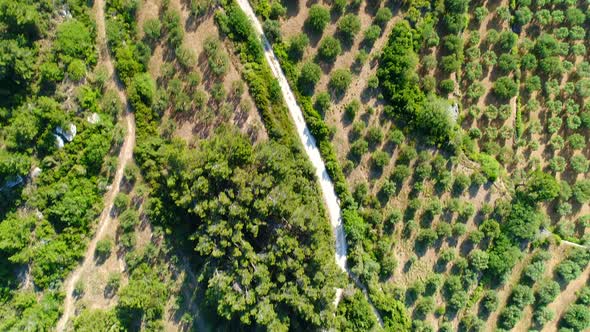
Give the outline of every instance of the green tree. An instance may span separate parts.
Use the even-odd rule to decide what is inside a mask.
[[[161,35],[162,26],[159,19],[153,18],[154,19],[149,19],[145,21],[143,27],[143,31],[146,37],[147,38],[152,42],[157,42]]]
[[[499,97],[505,99],[509,99],[516,96],[518,87],[515,81],[509,77],[505,76],[499,78],[494,82],[493,89],[494,93]]]
[[[347,14],[339,20],[337,25],[338,31],[347,41],[352,41],[361,28],[361,24],[360,20],[358,16],[354,14]]]
[[[331,74],[329,82],[329,86],[334,92],[338,94],[342,94],[346,91],[352,80],[352,75],[348,69],[336,69]]]
[[[322,32],[330,20],[330,15],[329,10],[325,7],[319,4],[315,4],[311,6],[309,12],[308,17],[305,24],[309,27],[316,32]]]
[[[318,54],[319,58],[325,61],[334,61],[338,55],[342,52],[341,46],[339,41],[331,36],[326,36],[320,43],[318,50]]]
[[[340,331],[369,331],[375,326],[376,322],[375,316],[370,305],[366,300],[362,293],[357,290],[355,290],[353,294],[344,296],[341,303],[338,306],[337,316],[340,321]]]
[[[589,201],[590,201],[590,180],[586,179],[581,179],[576,182],[573,187],[573,195],[577,202],[581,204],[585,203]]]
[[[299,87],[301,90],[311,92],[314,88],[316,84],[319,80],[321,76],[321,70],[320,66],[312,62],[307,62],[301,67],[301,71],[298,80]]]

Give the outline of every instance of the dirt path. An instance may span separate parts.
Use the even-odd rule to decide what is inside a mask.
[[[106,68],[109,75],[110,79],[108,84],[116,89],[120,99],[125,106],[125,111],[124,120],[127,132],[122,146],[119,153],[116,173],[111,187],[104,197],[104,208],[100,216],[96,231],[93,238],[88,245],[83,263],[76,269],[64,283],[64,287],[66,295],[64,302],[64,312],[57,325],[56,331],[64,331],[68,322],[74,311],[74,305],[73,294],[74,286],[79,279],[80,275],[92,265],[97,242],[102,238],[112,219],[110,214],[115,196],[119,191],[120,185],[125,167],[132,157],[135,143],[135,124],[133,115],[130,111],[126,96],[122,85],[114,73],[114,68],[106,44],[104,9],[104,0],[96,0],[94,8],[98,36],[97,38],[99,45],[99,57],[100,61]]]
[[[247,0],[237,0],[237,3],[252,22],[255,30],[261,37],[264,49],[265,57],[270,67],[273,74],[278,81],[292,119],[293,119],[299,138],[307,155],[315,169],[316,173],[327,208],[332,228],[335,238],[336,263],[357,285],[366,294],[366,288],[362,286],[358,280],[350,271],[346,266],[347,254],[347,245],[342,220],[338,197],[337,198],[333,183],[328,173],[316,143],[315,139],[309,130],[304,119],[303,114],[297,103],[293,93],[283,72],[278,59],[264,34],[262,27],[252,8]],[[343,293],[342,289],[336,289],[335,305],[338,305]],[[383,322],[377,310],[372,306],[375,314],[382,327]]]

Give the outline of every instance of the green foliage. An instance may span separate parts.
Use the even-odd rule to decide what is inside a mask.
[[[158,41],[161,35],[162,26],[159,19],[153,18],[154,19],[149,19],[145,21],[143,27],[143,31],[146,37],[150,41],[154,42]]]
[[[590,326],[590,310],[587,306],[580,304],[572,304],[565,313],[562,319],[562,324],[566,327],[568,327],[576,331],[580,331],[585,330]]]
[[[582,204],[587,202],[590,201],[590,180],[586,179],[581,179],[576,182],[573,187],[573,195],[577,202],[581,203]]]
[[[311,6],[309,11],[309,15],[305,23],[308,27],[316,32],[322,32],[330,20],[330,15],[329,10],[325,7],[319,4],[315,4]]]
[[[297,60],[302,57],[305,50],[309,44],[309,39],[305,33],[299,33],[289,39],[288,46],[288,50],[290,57]]]
[[[120,323],[114,310],[108,310],[108,311],[97,309],[92,310],[90,309],[84,309],[76,316],[73,322],[74,330],[82,332],[90,332],[99,330],[102,331],[116,331],[122,329]]]
[[[341,321],[339,330],[344,331],[370,331],[377,323],[375,316],[370,305],[360,291],[355,290],[353,294],[344,296],[338,306],[337,312],[337,316]]]
[[[95,253],[95,257],[99,258],[102,260],[104,260],[110,256],[112,248],[112,241],[109,239],[104,239],[97,242],[96,247]]]
[[[128,284],[119,292],[119,299],[116,308],[117,315],[124,326],[128,328],[142,322],[147,322],[159,319],[162,315],[164,311],[164,305],[167,299],[168,289],[165,284],[161,281],[156,273],[145,264],[142,264],[132,271]]]
[[[427,98],[414,81],[413,75],[417,62],[417,56],[413,51],[413,39],[410,26],[405,21],[395,25],[388,41],[387,47],[383,50],[377,73],[380,85],[384,95],[392,107],[391,113],[415,127],[424,130],[436,144],[447,144],[454,135],[454,123],[448,112],[449,106],[448,102],[442,99],[434,97]]]
[[[494,83],[493,88],[494,93],[499,97],[503,99],[509,99],[516,96],[518,87],[512,78],[506,76],[498,78]]]
[[[320,59],[329,62],[334,61],[338,55],[342,52],[340,42],[336,39],[330,36],[326,36],[320,43],[318,50],[318,55]]]
[[[550,279],[546,279],[541,281],[538,289],[537,290],[536,299],[538,304],[542,306],[546,305],[552,302],[557,296],[560,292],[560,288],[557,282]]]
[[[56,32],[56,39],[53,45],[54,48],[64,62],[69,63],[74,59],[78,59],[91,64],[95,63],[96,59],[96,55],[93,38],[87,26],[83,23],[75,19],[71,19],[59,25]]]
[[[359,33],[361,28],[361,24],[360,20],[358,16],[354,14],[347,14],[339,20],[337,25],[338,31],[346,40],[351,41],[354,39],[355,35]]]
[[[160,153],[161,170],[170,174],[165,182],[167,195],[177,209],[191,221],[190,225],[195,252],[204,263],[211,267],[203,276],[203,283],[208,286],[205,296],[207,304],[224,320],[240,319],[242,324],[256,326],[287,326],[304,324],[320,326],[320,315],[328,314],[334,294],[336,267],[330,237],[331,233],[321,203],[314,198],[318,194],[312,170],[303,158],[296,158],[288,147],[272,141],[252,148],[247,139],[234,131],[225,130],[218,133],[208,140],[200,142],[198,150],[189,150],[181,144],[165,147]],[[298,245],[311,240],[317,245],[313,250]],[[320,266],[323,275],[322,282],[315,277]],[[282,264],[287,256],[292,257],[292,264]],[[246,289],[250,296],[241,296]],[[279,297],[286,300],[277,305]],[[182,188],[195,188],[188,192]]]
[[[301,67],[301,72],[299,76],[298,81],[299,88],[303,91],[313,91],[315,85],[319,80],[321,76],[321,68],[316,64],[312,62],[307,62]]]
[[[329,86],[332,91],[337,94],[342,94],[346,91],[352,80],[352,75],[348,69],[336,69],[331,74],[329,82]]]
[[[539,170],[537,170],[530,175],[526,185],[525,191],[528,198],[535,202],[546,201],[551,200],[555,198],[559,195],[560,190],[560,186],[556,179],[552,176]]]

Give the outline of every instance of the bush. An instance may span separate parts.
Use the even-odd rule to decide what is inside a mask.
[[[67,71],[68,77],[73,81],[78,82],[82,80],[86,75],[86,65],[83,60],[77,59],[73,59],[68,66]]]
[[[364,36],[364,40],[367,44],[372,46],[377,39],[378,39],[381,34],[381,28],[377,25],[371,25],[365,32]]]
[[[282,38],[281,33],[280,24],[278,21],[269,19],[264,21],[263,26],[263,30],[269,41],[269,42],[274,43],[278,43],[282,42]]]
[[[547,307],[542,307],[544,308],[538,308],[534,310],[533,315],[533,320],[538,327],[542,327],[549,322],[553,320],[555,316],[555,312]]]
[[[305,50],[309,44],[309,38],[303,33],[299,33],[289,39],[288,46],[288,50],[290,57],[291,57],[297,60],[302,57]]]
[[[348,69],[337,69],[332,72],[330,77],[329,84],[330,89],[334,92],[338,94],[342,94],[346,91],[352,80],[352,75]]]
[[[358,16],[354,14],[347,14],[338,21],[337,27],[338,31],[346,40],[351,41],[354,39],[355,35],[359,32],[361,28],[361,24],[360,20]]]
[[[373,164],[377,169],[382,170],[388,163],[390,158],[388,153],[383,151],[375,151],[371,156]]]
[[[355,99],[345,106],[345,115],[348,120],[351,121],[355,118],[357,113],[361,106],[360,102],[356,99]]]
[[[313,91],[316,84],[319,80],[321,76],[321,70],[320,66],[312,62],[307,62],[302,66],[300,74],[298,80],[299,88],[304,91]]]
[[[534,297],[532,289],[526,285],[518,284],[513,288],[510,299],[510,303],[515,306],[521,310],[526,306],[534,302]]]
[[[128,90],[128,93],[131,104],[135,107],[140,103],[142,103],[147,106],[151,106],[153,101],[156,89],[156,85],[149,73],[141,73],[143,74],[138,74],[134,77]]]
[[[335,60],[337,56],[341,53],[341,46],[339,41],[331,36],[326,36],[320,43],[318,50],[318,55],[320,59],[330,62]]]
[[[581,204],[583,204],[589,201],[590,201],[590,180],[586,179],[581,179],[576,182],[573,188],[573,195],[577,202]]]
[[[563,325],[572,329],[576,331],[582,331],[587,329],[590,325],[590,310],[587,306],[580,304],[572,304],[569,308],[564,315],[562,319],[563,321]]]
[[[311,6],[309,11],[309,15],[305,23],[307,26],[316,32],[322,32],[330,20],[330,14],[329,10],[325,7],[319,4],[315,4]]]
[[[124,232],[128,232],[132,231],[135,226],[139,223],[139,218],[138,214],[135,210],[131,209],[129,209],[125,211],[119,216],[119,223]]]
[[[375,15],[374,22],[376,24],[382,27],[383,27],[390,21],[393,16],[392,12],[391,11],[388,7],[383,7],[379,9],[378,9]]]
[[[494,93],[499,97],[503,99],[509,99],[516,96],[517,91],[518,87],[515,81],[509,77],[506,76],[498,78],[494,83],[493,88]]]
[[[112,241],[108,239],[104,239],[99,241],[98,241],[96,245],[95,256],[96,257],[102,260],[104,260],[110,256],[112,248]]]
[[[149,19],[144,22],[143,29],[146,38],[152,42],[158,41],[161,35],[161,31],[162,27],[159,19],[155,18],[151,19]]]
[[[538,288],[536,296],[536,300],[539,305],[544,306],[552,302],[557,296],[560,292],[560,288],[559,284],[555,281],[550,279],[544,279],[540,284]]]
[[[493,312],[497,309],[499,300],[498,301],[498,296],[496,292],[491,290],[489,290],[484,293],[481,304],[482,305],[484,309],[488,314]]]
[[[129,204],[129,196],[121,192],[119,192],[115,197],[114,201],[114,205],[115,209],[119,212],[126,210]]]
[[[512,329],[521,318],[522,316],[522,310],[515,306],[511,305],[504,308],[501,313],[499,319],[500,322],[499,325],[501,328],[509,330]]]
[[[189,71],[191,68],[195,66],[197,61],[197,57],[193,50],[190,48],[183,45],[182,45],[177,48],[176,48],[175,52],[177,59],[179,63],[185,71]]]
[[[331,103],[330,97],[328,93],[324,92],[322,92],[317,95],[316,100],[314,106],[322,116],[328,113],[330,109]]]
[[[445,79],[441,81],[440,80],[439,87],[440,89],[443,94],[448,94],[454,91],[455,88],[455,84],[454,80],[450,79]]]

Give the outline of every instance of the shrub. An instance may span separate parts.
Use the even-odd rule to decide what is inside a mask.
[[[388,163],[390,158],[388,153],[384,151],[375,151],[371,156],[373,164],[377,169],[382,170]]]
[[[196,65],[197,60],[197,56],[196,55],[192,49],[183,45],[182,45],[177,48],[176,47],[175,53],[178,61],[182,68],[187,71],[189,70]]]
[[[509,99],[516,96],[517,91],[518,87],[515,81],[509,77],[505,76],[501,77],[494,82],[493,89],[494,93],[499,97],[505,99]]]
[[[361,106],[360,102],[356,99],[355,99],[345,106],[345,115],[348,120],[351,121],[355,118],[357,113]]]
[[[587,306],[580,304],[573,304],[567,310],[563,317],[563,325],[572,329],[576,331],[582,331],[587,329],[590,325],[590,310]]]
[[[374,20],[374,23],[382,27],[383,27],[390,21],[393,16],[392,12],[391,11],[388,7],[382,7],[376,12]]]
[[[534,310],[533,315],[533,320],[538,326],[542,327],[549,322],[554,319],[555,315],[554,311],[546,307],[542,307],[544,308],[538,308]]]
[[[115,197],[114,202],[114,206],[117,211],[120,212],[124,211],[128,207],[129,203],[129,196],[121,192],[119,192]]]
[[[322,32],[330,20],[330,14],[328,9],[320,4],[315,4],[311,6],[309,11],[309,15],[305,23],[307,26],[316,32]]]
[[[531,288],[525,285],[519,284],[514,287],[512,291],[510,299],[510,303],[515,306],[521,310],[526,306],[533,303],[534,297],[533,292]]]
[[[299,76],[298,81],[300,89],[307,91],[313,91],[316,84],[319,80],[321,76],[321,68],[316,64],[312,62],[307,62],[302,66],[300,75]]]
[[[161,35],[161,31],[162,27],[159,19],[155,18],[151,19],[149,19],[144,22],[143,29],[145,35],[147,39],[153,42],[157,41],[160,37]]]
[[[114,293],[118,290],[120,285],[121,277],[120,273],[114,272],[109,274],[106,285],[106,289],[107,289],[109,293]]]
[[[214,37],[206,37],[204,44],[204,50],[208,61],[208,65],[212,72],[216,75],[221,77],[226,73],[229,66],[229,59],[227,55],[221,48],[219,41]]]
[[[302,57],[305,50],[309,44],[309,38],[303,33],[299,33],[289,39],[288,45],[288,49],[289,55],[293,58],[297,60]]]
[[[583,204],[589,201],[590,199],[590,180],[586,179],[581,179],[576,182],[573,188],[573,195],[577,202],[581,204]]]
[[[364,36],[364,41],[369,45],[373,45],[376,40],[378,39],[381,34],[381,28],[377,25],[372,25],[365,31]]]
[[[374,126],[370,128],[369,128],[367,132],[367,137],[366,137],[369,144],[374,147],[382,142],[384,136],[382,131],[379,126]]]
[[[133,230],[133,229],[139,222],[139,217],[136,211],[132,209],[129,209],[125,211],[119,216],[119,222],[120,226],[124,232],[128,232]]]
[[[341,46],[339,41],[331,36],[326,36],[320,43],[318,50],[318,54],[319,58],[325,61],[334,61],[341,52]]]
[[[352,80],[352,75],[348,69],[337,69],[332,72],[330,77],[329,84],[330,89],[332,89],[335,93],[340,94],[344,93],[346,91]]]
[[[104,260],[110,256],[112,248],[112,241],[108,239],[104,239],[97,242],[95,252],[95,257],[100,258],[98,259]]]
[[[269,41],[269,42],[274,43],[278,43],[282,42],[282,38],[281,33],[280,24],[277,20],[265,20],[263,24],[263,30]]]
[[[368,143],[363,139],[359,139],[351,145],[350,152],[351,157],[359,161],[363,154],[365,154],[368,150]]]
[[[445,79],[441,81],[440,80],[439,87],[440,89],[443,94],[448,94],[454,91],[455,88],[455,84],[454,80],[450,79]]]
[[[394,129],[391,129],[388,135],[388,139],[394,144],[399,145],[403,143],[405,139],[405,136],[402,131],[396,128],[392,128]]]
[[[504,308],[501,313],[499,319],[500,323],[499,324],[500,327],[508,330],[512,329],[521,318],[522,316],[522,310],[515,306],[511,305]]]
[[[418,242],[426,246],[430,246],[434,244],[438,238],[438,236],[436,232],[432,229],[422,229],[418,234],[416,240]]]
[[[498,301],[498,296],[496,292],[491,290],[489,290],[484,293],[481,304],[486,312],[489,313],[493,312],[497,309],[499,300]]]
[[[355,35],[359,32],[361,28],[361,24],[360,20],[358,16],[354,14],[347,14],[338,21],[337,27],[338,31],[346,40],[351,41],[354,39]]]
[[[325,92],[322,92],[317,95],[316,100],[314,104],[314,107],[318,110],[320,114],[324,115],[329,112],[331,104],[331,102],[329,94]]]
[[[67,68],[67,72],[68,76],[72,81],[76,81],[77,82],[82,80],[86,75],[86,65],[83,60],[77,59],[73,59],[69,64]]]

